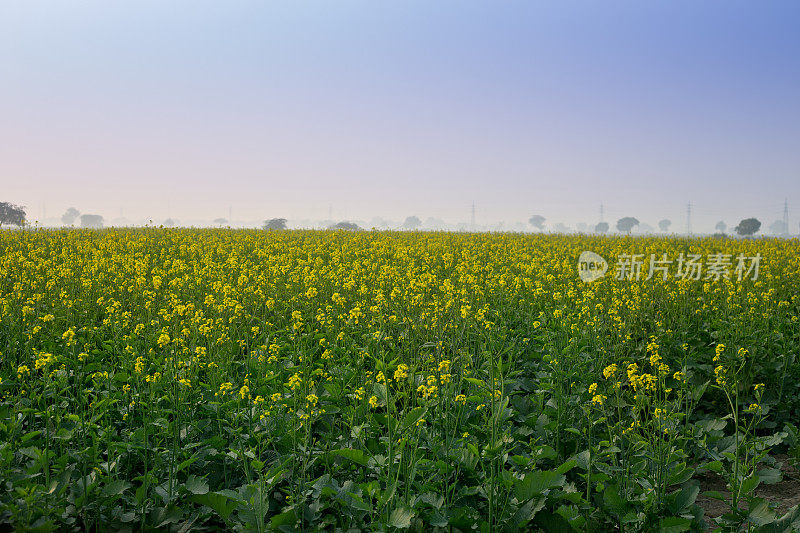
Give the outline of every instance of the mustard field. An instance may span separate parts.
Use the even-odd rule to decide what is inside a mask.
[[[800,510],[778,508],[760,489],[786,482],[786,471],[800,456],[800,242],[796,240],[387,232],[143,229],[0,231],[0,529],[40,531],[672,531],[790,531],[800,529]],[[594,281],[583,282],[578,258],[588,250],[607,262]],[[726,511],[713,517],[699,504],[705,498],[723,502]],[[714,477],[725,490],[706,490],[701,481]]]

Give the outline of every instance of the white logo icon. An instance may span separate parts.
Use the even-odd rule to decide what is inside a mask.
[[[585,282],[591,282],[603,277],[608,269],[608,263],[599,255],[590,251],[585,251],[580,254],[578,262],[578,271],[580,279]]]

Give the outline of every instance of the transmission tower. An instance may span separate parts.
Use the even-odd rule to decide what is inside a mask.
[[[476,225],[475,208],[475,204],[473,201],[471,208],[471,229],[475,230]]]
[[[783,218],[783,224],[784,232],[788,234],[789,233],[788,216],[788,198],[786,198],[784,203]]]
[[[687,235],[691,235],[692,231],[691,226],[691,203],[690,201],[687,205]]]

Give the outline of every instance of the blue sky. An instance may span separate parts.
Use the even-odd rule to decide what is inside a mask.
[[[193,220],[226,216],[231,206],[235,219],[292,218],[370,218],[437,217],[453,222],[467,220],[474,200],[479,223],[517,222],[539,212],[553,223],[596,222],[603,202],[608,220],[630,215],[654,225],[665,216],[682,228],[688,200],[695,206],[695,227],[757,215],[766,225],[780,217],[784,199],[788,197],[794,231],[800,219],[800,75],[799,2],[495,2],[151,2],[6,2],[0,5],[0,173],[4,199],[26,204],[33,217],[60,215],[68,206],[113,217]]]

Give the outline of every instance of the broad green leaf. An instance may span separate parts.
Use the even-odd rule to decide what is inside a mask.
[[[132,486],[129,482],[122,480],[114,480],[104,486],[102,491],[103,495],[108,496],[116,496],[122,494],[126,490]]]
[[[578,465],[577,461],[574,459],[570,459],[558,467],[555,471],[561,474],[565,474],[574,468]]]
[[[769,501],[759,498],[755,498],[750,503],[750,507],[748,511],[748,520],[758,526],[765,525],[774,521],[775,519],[775,512],[769,508]]]
[[[380,497],[378,503],[378,509],[382,509],[394,496],[395,492],[397,488],[397,482],[392,482],[383,492]]]
[[[693,468],[684,467],[669,474],[668,485],[676,485],[684,483],[689,480],[692,476],[694,472]]]
[[[20,439],[22,443],[26,442],[41,435],[43,431],[35,430],[37,431],[32,431],[24,435]]]
[[[614,512],[617,516],[622,517],[627,512],[630,507],[630,505],[627,500],[620,495],[619,488],[615,485],[607,485],[603,493],[603,499],[605,506]]]
[[[177,472],[181,472],[182,471],[195,462],[200,458],[196,456],[194,456],[180,463],[177,468]]]
[[[540,495],[550,488],[562,486],[566,479],[564,475],[554,471],[534,471],[525,475],[523,479],[516,482],[514,487],[516,496],[519,501],[525,501]]]
[[[685,484],[676,495],[674,511],[676,514],[680,514],[690,507],[695,502],[700,490],[700,484],[696,481],[692,481]]]
[[[273,530],[276,530],[282,526],[294,526],[297,521],[295,513],[293,509],[290,509],[279,514],[275,516],[270,520],[270,524]]]
[[[758,486],[761,481],[757,475],[752,475],[742,481],[740,489],[743,496],[748,494],[752,492]]]
[[[195,502],[208,507],[213,510],[223,518],[226,521],[233,511],[237,506],[237,502],[231,500],[228,496],[218,493],[210,492],[205,494],[199,494],[193,495],[190,499]]]
[[[780,470],[770,467],[766,467],[758,470],[757,475],[761,482],[768,484],[774,484],[779,483],[782,479],[782,474]]]
[[[190,475],[187,480],[184,486],[187,490],[193,494],[198,495],[207,494],[209,491],[209,487],[206,481],[202,478],[198,477],[194,475]]]
[[[333,450],[328,453],[335,455],[343,457],[358,464],[362,466],[367,466],[369,462],[369,458],[367,454],[360,450],[349,448],[342,448],[344,449]]]
[[[546,532],[549,533],[567,533],[575,530],[572,526],[564,517],[559,514],[548,511],[541,511],[534,517],[534,523]]]
[[[513,523],[516,528],[524,528],[545,505],[547,498],[546,496],[539,496],[539,497],[531,499],[521,506],[512,519]]]
[[[666,517],[661,519],[660,523],[659,532],[664,533],[680,533],[689,530],[691,526],[691,521],[692,520],[680,517]]]
[[[410,428],[415,424],[421,419],[423,418],[426,412],[426,408],[422,407],[415,407],[409,411],[405,414],[402,420],[400,431],[404,431]]]
[[[414,515],[414,511],[407,507],[402,506],[393,510],[389,518],[389,525],[396,528],[409,528],[411,524],[411,520]]]

